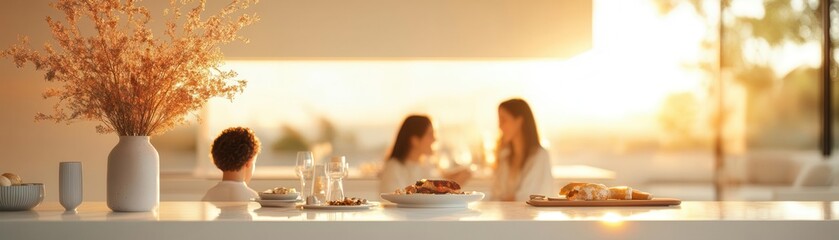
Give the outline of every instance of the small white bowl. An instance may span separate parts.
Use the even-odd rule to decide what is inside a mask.
[[[0,211],[18,211],[29,210],[35,207],[41,203],[44,197],[44,185],[41,183],[23,183],[25,184],[10,186],[0,186]]]
[[[254,200],[259,203],[262,207],[279,207],[281,208],[294,207],[297,205],[298,201],[294,200],[274,200],[256,199],[258,200]]]
[[[259,195],[262,200],[294,200],[298,198],[299,197],[299,193],[298,192],[285,194],[280,194],[266,193],[260,192]]]

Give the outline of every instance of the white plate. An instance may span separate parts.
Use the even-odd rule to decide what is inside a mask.
[[[382,193],[381,196],[384,199],[394,203],[399,207],[420,208],[466,208],[470,202],[473,202],[481,200],[485,197],[485,194],[480,192],[475,192],[468,194],[402,194]]]
[[[266,200],[294,200],[298,199],[299,195],[299,193],[280,194],[264,193],[260,192],[259,195],[261,199]]]
[[[298,201],[296,199],[290,200],[266,200],[258,199],[254,201],[259,202],[262,207],[295,207]]]
[[[376,205],[372,204],[368,203],[369,204],[359,205],[302,205],[303,210],[304,209],[321,210],[361,210],[368,209]]]

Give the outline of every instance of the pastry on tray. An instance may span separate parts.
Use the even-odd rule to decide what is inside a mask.
[[[566,196],[567,199],[577,201],[608,200],[610,195],[610,190],[606,186],[602,184],[592,183],[582,185],[578,185],[571,190]]]
[[[632,192],[632,200],[652,200],[653,198],[652,194],[650,193],[645,192],[637,190],[638,189],[633,189]]]
[[[604,184],[576,182],[571,182],[563,187],[560,191],[559,195],[564,195],[568,200],[577,201],[611,200],[652,200],[652,194],[625,186],[606,187]]]
[[[631,187],[625,186],[617,186],[615,187],[610,187],[609,189],[610,195],[609,199],[624,200],[632,200],[633,194],[633,190]]]
[[[559,194],[561,195],[565,195],[567,196],[569,192],[571,192],[575,188],[580,187],[587,184],[588,183],[580,182],[572,182],[566,185],[561,189]]]

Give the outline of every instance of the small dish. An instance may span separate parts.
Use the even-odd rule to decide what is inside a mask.
[[[292,200],[272,200],[256,199],[255,201],[259,203],[262,207],[279,207],[283,208],[294,207],[296,206],[298,202],[296,199]]]
[[[25,183],[20,185],[6,186],[0,186],[0,211],[20,211],[29,210],[35,207],[41,203],[44,197],[44,185],[41,183]]]
[[[369,203],[368,204],[356,205],[302,205],[303,210],[304,209],[319,210],[367,210],[377,205]]]
[[[261,199],[266,200],[296,200],[298,199],[300,195],[296,192],[294,193],[280,194],[268,193],[260,192],[259,195]]]

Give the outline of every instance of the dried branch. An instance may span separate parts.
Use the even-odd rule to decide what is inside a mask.
[[[218,71],[224,59],[219,46],[239,40],[248,41],[237,33],[260,19],[254,14],[234,15],[259,1],[257,0],[234,0],[218,12],[202,18],[206,8],[206,0],[171,0],[162,15],[167,16],[164,38],[155,38],[149,26],[151,15],[145,7],[136,5],[139,0],[59,0],[49,5],[64,14],[64,19],[58,20],[47,17],[46,21],[58,47],[46,43],[42,53],[32,49],[26,37],[20,37],[19,42],[0,52],[0,57],[10,57],[19,69],[32,62],[37,70],[45,71],[45,80],[61,84],[60,87],[46,89],[42,95],[46,99],[58,99],[51,114],[37,113],[35,119],[70,123],[76,120],[100,121],[97,132],[104,133],[116,132],[123,136],[144,136],[157,135],[186,122],[186,115],[202,108],[211,97],[223,97],[231,100],[245,88],[246,80],[237,80],[235,71]],[[96,31],[88,37],[81,34],[79,20],[85,18],[91,21]],[[185,5],[195,5],[185,15],[180,11]]]

